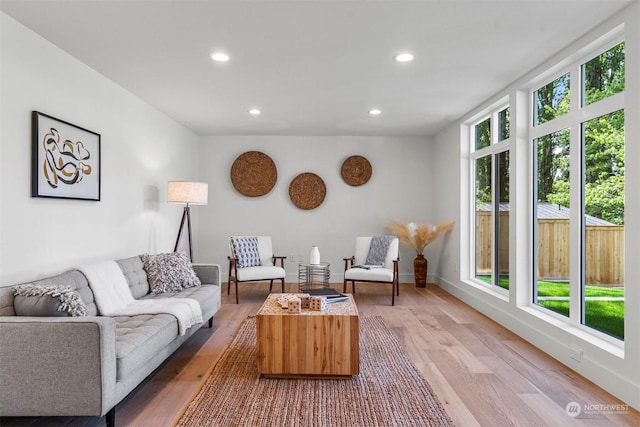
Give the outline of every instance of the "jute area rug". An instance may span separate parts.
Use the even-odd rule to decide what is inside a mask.
[[[381,317],[360,317],[360,375],[347,379],[264,379],[257,373],[256,352],[255,318],[248,318],[241,326],[234,340],[220,356],[203,383],[202,387],[186,408],[177,426],[348,426],[452,426],[453,424],[428,384],[421,376]]]

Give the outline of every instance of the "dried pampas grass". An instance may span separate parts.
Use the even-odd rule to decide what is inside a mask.
[[[432,241],[436,238],[443,232],[452,230],[454,223],[447,223],[436,226],[422,224],[418,224],[413,222],[406,224],[401,223],[397,221],[392,221],[388,227],[391,232],[399,238],[401,243],[414,249],[417,254],[423,254],[424,248]]]

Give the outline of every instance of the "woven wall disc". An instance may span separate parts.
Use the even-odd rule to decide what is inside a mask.
[[[346,183],[352,186],[359,186],[365,184],[370,178],[372,174],[372,167],[369,161],[364,157],[357,154],[346,159],[343,163],[341,169],[341,175]]]
[[[293,203],[299,208],[309,210],[318,207],[324,200],[326,193],[326,187],[324,182],[317,174],[306,172],[298,175],[293,179],[289,187],[289,196]]]
[[[267,155],[258,151],[249,151],[238,156],[232,165],[230,174],[232,183],[235,189],[240,193],[246,196],[253,197],[257,197],[267,194],[275,185],[277,178],[277,171],[274,161]]]

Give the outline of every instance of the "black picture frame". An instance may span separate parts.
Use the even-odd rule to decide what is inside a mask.
[[[100,134],[46,114],[36,111],[32,111],[32,174],[31,197],[38,197],[100,201],[101,179],[101,138]]]

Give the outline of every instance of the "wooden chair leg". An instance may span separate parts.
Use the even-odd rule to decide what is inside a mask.
[[[281,281],[281,293],[285,293],[285,278],[282,278]]]
[[[396,281],[392,282],[392,304],[390,305],[394,306],[395,304],[395,298],[396,290],[394,289],[395,287],[395,282]]]
[[[236,278],[235,282],[235,286],[236,300],[236,304],[239,304],[238,286],[238,282]]]
[[[273,279],[271,279],[270,282],[269,292],[271,293],[272,291]]]
[[[352,293],[355,293],[356,292],[355,287],[355,281],[352,281]]]
[[[347,291],[347,280],[345,279],[343,283],[343,293],[346,293]]]

